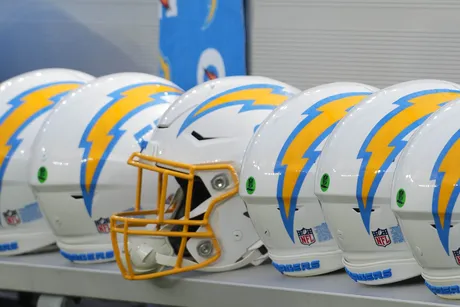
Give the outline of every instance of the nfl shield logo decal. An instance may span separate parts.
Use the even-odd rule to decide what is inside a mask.
[[[372,231],[372,232],[376,245],[379,246],[385,247],[391,244],[391,239],[390,237],[387,229],[380,229],[380,228],[375,231]]]
[[[460,248],[456,250],[451,251],[453,252],[453,255],[458,266],[459,264],[460,266]]]
[[[307,229],[305,228],[300,229],[302,230],[297,230],[297,232],[300,242],[304,245],[309,245],[307,246],[314,244],[316,241],[312,228]]]
[[[15,226],[13,225],[18,225],[21,221],[18,213],[17,210],[9,210],[5,212],[4,211],[3,215],[5,219],[7,224],[10,225]]]
[[[110,222],[109,218],[101,218],[97,220],[96,219],[95,224],[97,229],[99,233],[109,233],[110,229],[109,222],[110,224]]]

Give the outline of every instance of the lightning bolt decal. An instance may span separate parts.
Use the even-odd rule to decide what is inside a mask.
[[[134,134],[134,137],[140,148],[139,152],[142,153],[145,148],[147,147],[148,143],[148,141],[144,138],[149,132],[153,130],[153,126],[149,124]]]
[[[89,215],[92,216],[92,205],[99,177],[107,159],[120,138],[126,132],[120,128],[131,118],[143,110],[159,104],[168,103],[162,97],[169,95],[174,95],[178,96],[183,92],[179,89],[169,85],[158,83],[141,83],[122,88],[108,95],[112,100],[108,102],[105,106],[98,111],[84,131],[79,147],[84,149],[80,173],[80,184],[85,205]]]
[[[460,97],[460,91],[456,91],[448,89],[437,89],[417,92],[401,98],[392,104],[399,106],[382,118],[374,127],[366,138],[358,154],[357,158],[362,160],[358,178],[356,196],[363,222],[368,233],[370,233],[370,219],[371,211],[373,206],[374,196],[385,173],[402,150],[407,142],[402,140],[412,131],[418,127],[430,114],[437,110],[445,103],[456,98]]]
[[[8,104],[12,107],[0,117],[0,192],[2,185],[3,178],[11,158],[23,140],[18,137],[27,126],[40,116],[54,107],[59,100],[69,92],[79,87],[84,83],[70,81],[50,83],[35,87],[27,91],[22,93],[11,100]]]
[[[280,174],[277,187],[277,198],[283,223],[288,234],[294,243],[294,215],[298,196],[304,180],[309,171],[316,161],[321,152],[317,148],[324,141],[331,132],[339,121],[345,116],[350,109],[372,93],[357,92],[340,94],[328,97],[319,101],[310,107],[301,115],[307,115],[296,127],[291,133],[284,144],[278,156],[275,166],[274,171]]]
[[[441,152],[434,165],[430,179],[436,182],[432,200],[432,212],[439,238],[448,256],[449,254],[449,234],[453,209],[457,200],[460,190],[459,186],[460,174],[460,141],[460,130],[458,130],[449,140]]]
[[[239,113],[255,110],[260,110],[264,109],[273,110],[294,94],[286,92],[282,86],[267,84],[253,84],[237,87],[223,92],[208,99],[196,107],[188,116],[184,121],[178,132],[177,137],[190,125],[202,117],[217,110],[228,107],[238,105],[242,106]]]

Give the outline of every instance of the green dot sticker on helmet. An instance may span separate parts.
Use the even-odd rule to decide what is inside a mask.
[[[328,190],[330,182],[330,176],[326,173],[324,174],[323,174],[321,178],[320,185],[322,191],[325,192]]]
[[[256,182],[254,178],[252,176],[248,178],[246,182],[246,190],[249,195],[253,194],[256,188]]]
[[[47,180],[47,176],[48,176],[47,170],[44,166],[40,167],[37,173],[37,177],[39,182],[42,183],[43,183]]]
[[[399,189],[396,196],[396,201],[399,208],[400,206],[400,208],[404,206],[406,199],[406,194],[404,189]]]

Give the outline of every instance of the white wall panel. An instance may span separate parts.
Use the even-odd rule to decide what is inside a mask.
[[[342,81],[358,81],[381,87],[412,79],[423,78],[437,78],[460,83],[460,1],[454,0],[249,0],[249,23],[250,70],[251,74],[262,75],[279,79],[301,88],[306,88],[327,82]]]
[[[128,71],[137,71],[158,74],[158,0],[0,0],[0,81],[28,70],[46,67],[58,66],[79,69],[95,75],[101,75],[115,72]]]
[[[418,78],[438,78],[460,83],[460,1],[452,0],[248,0],[248,40],[250,73],[276,78],[302,88],[333,81],[359,81],[382,87],[398,82]],[[0,0],[0,80],[37,68],[59,66],[79,69],[95,75],[124,71],[140,71],[154,74],[158,73],[158,0]]]

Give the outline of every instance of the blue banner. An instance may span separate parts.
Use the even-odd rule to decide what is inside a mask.
[[[160,76],[170,80],[186,90],[205,81],[219,77],[239,75],[246,75],[246,40],[244,0],[160,0]]]

